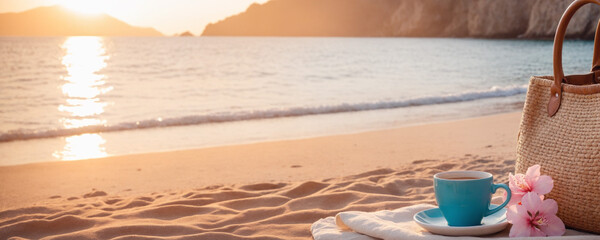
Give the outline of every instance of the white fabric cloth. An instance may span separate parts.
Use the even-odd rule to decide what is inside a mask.
[[[413,215],[423,210],[434,208],[435,206],[428,204],[420,204],[391,210],[387,210],[368,213],[356,211],[342,212],[333,217],[328,217],[317,221],[310,227],[314,240],[365,240],[384,239],[388,240],[403,239],[429,239],[434,240],[453,239],[457,239],[457,237],[441,236],[430,233],[416,224],[413,220]],[[600,240],[600,235],[592,235],[568,229],[565,235],[561,237],[531,238],[509,238],[508,236],[510,225],[505,230],[499,233],[487,236],[479,237],[459,237],[461,239],[486,239],[484,238],[512,240],[517,239],[565,239],[586,240],[590,239]]]

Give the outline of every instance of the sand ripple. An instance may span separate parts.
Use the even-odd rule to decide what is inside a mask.
[[[347,210],[372,211],[397,208],[418,203],[435,203],[431,176],[439,171],[472,169],[491,172],[498,182],[507,182],[507,173],[513,171],[514,161],[496,159],[489,157],[466,156],[460,159],[442,161],[436,160],[419,160],[401,169],[379,169],[347,177],[295,183],[263,183],[227,186],[212,186],[181,192],[167,192],[127,198],[112,195],[103,191],[95,190],[77,197],[70,197],[45,206],[38,206],[0,211],[0,239],[187,239],[310,239],[310,225],[317,220]]]

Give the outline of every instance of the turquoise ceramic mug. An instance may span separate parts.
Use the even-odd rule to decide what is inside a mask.
[[[511,197],[511,192],[506,184],[494,184],[492,174],[486,172],[476,171],[452,171],[439,173],[434,175],[434,187],[436,199],[440,209],[449,226],[471,226],[480,225],[483,218],[500,210],[508,203]],[[507,198],[505,202],[496,208],[489,209],[492,195],[499,188],[504,188],[507,192]]]

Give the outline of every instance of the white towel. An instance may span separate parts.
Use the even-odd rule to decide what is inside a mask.
[[[413,221],[413,215],[423,210],[434,208],[435,206],[428,204],[420,204],[416,205],[392,210],[387,210],[368,213],[355,211],[342,212],[333,217],[328,217],[317,221],[310,227],[314,240],[337,240],[341,239],[356,240],[365,240],[384,239],[388,240],[403,239],[429,239],[433,240],[444,239],[458,239],[455,237],[451,237],[432,234],[422,228]],[[561,237],[535,238],[509,238],[508,236],[510,225],[505,230],[499,233],[487,236],[479,237],[458,237],[461,239],[482,239],[486,238],[511,240],[518,239],[570,239],[583,240],[592,239],[599,240],[600,236],[588,234],[568,229],[565,235]]]

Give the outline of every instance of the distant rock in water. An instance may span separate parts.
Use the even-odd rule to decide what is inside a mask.
[[[202,35],[242,36],[386,36],[506,38],[553,38],[560,17],[572,0],[365,0],[272,0],[264,4],[253,4],[244,12],[207,26]],[[588,4],[576,13],[567,30],[567,37],[572,38],[593,39],[597,23],[600,16],[600,6]]]
[[[18,13],[4,13],[0,14],[0,35],[7,36],[163,36],[160,32],[152,28],[135,27],[106,14],[89,15],[76,13],[60,6],[51,6],[49,7],[41,7]]]
[[[182,37],[192,37],[194,36],[191,32],[187,31],[179,34],[177,34],[177,36]]]

